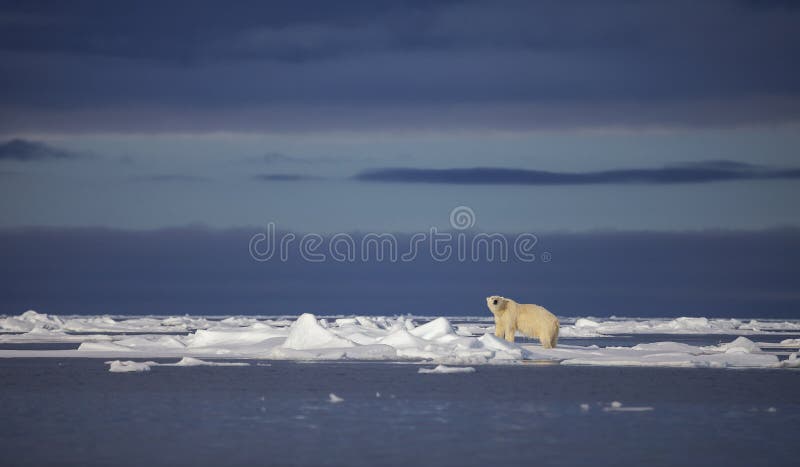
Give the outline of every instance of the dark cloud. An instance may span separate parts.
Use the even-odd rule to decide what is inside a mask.
[[[258,174],[253,176],[254,180],[266,182],[283,182],[302,181],[317,180],[321,178],[309,175],[301,174],[293,174],[285,173],[283,174]]]
[[[522,169],[481,167],[471,168],[437,169],[407,168],[387,168],[367,170],[357,174],[354,178],[360,181],[375,182],[412,183],[504,185],[577,185],[600,184],[661,184],[702,183],[741,180],[759,180],[800,179],[800,169],[777,169],[729,161],[711,161],[707,162],[674,165],[652,169],[621,169],[587,172],[558,172]]]
[[[218,128],[235,129],[381,125],[389,127],[423,125],[526,127],[630,124],[717,125],[798,121],[800,108],[800,9],[781,2],[716,1],[564,2],[542,1],[481,2],[477,1],[395,2],[388,6],[362,1],[281,3],[267,2],[137,2],[136,8],[112,6],[104,2],[0,2],[0,17],[6,18],[0,31],[0,119],[16,128],[88,126],[134,131],[143,128]]]
[[[74,229],[0,229],[0,314],[18,314],[28,309],[57,314],[297,314],[310,312],[321,313],[489,315],[482,297],[496,293],[546,305],[557,314],[571,316],[698,316],[754,318],[796,318],[800,300],[800,232],[796,229],[753,231],[637,232],[537,233],[536,253],[550,252],[552,262],[438,262],[423,254],[414,262],[306,263],[293,253],[287,261],[255,262],[248,253],[250,237],[264,228],[217,230],[199,228],[135,231],[92,228]],[[408,234],[396,234],[404,246],[409,243]],[[360,243],[361,234],[351,234]]]
[[[152,174],[150,175],[143,175],[134,177],[133,180],[140,182],[179,182],[181,183],[206,182],[210,181],[210,178],[186,174]]]
[[[5,160],[13,160],[25,162],[52,159],[71,159],[81,157],[81,154],[74,152],[54,147],[43,143],[21,139],[13,139],[0,144],[0,161]]]
[[[295,156],[277,152],[269,152],[261,156],[247,159],[248,161],[255,162],[261,162],[270,165],[302,165],[325,164],[338,163],[351,158],[346,157],[327,157]]]

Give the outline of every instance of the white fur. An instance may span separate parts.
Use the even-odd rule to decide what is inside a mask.
[[[486,298],[488,307],[494,316],[496,328],[495,335],[513,343],[517,329],[524,335],[538,339],[544,348],[556,348],[559,331],[559,321],[553,314],[543,307],[535,304],[520,304],[511,299],[499,296],[491,296]]]

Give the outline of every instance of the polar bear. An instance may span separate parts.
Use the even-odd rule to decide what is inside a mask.
[[[533,304],[520,304],[511,299],[500,296],[491,296],[486,298],[488,307],[494,316],[496,328],[495,335],[510,342],[514,342],[515,334],[517,330],[530,337],[538,338],[544,348],[556,348],[559,331],[559,321],[553,314],[543,307]]]

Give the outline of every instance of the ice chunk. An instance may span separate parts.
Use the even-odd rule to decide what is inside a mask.
[[[123,346],[112,342],[94,342],[90,341],[88,342],[82,342],[77,349],[78,352],[106,352],[110,353],[119,352],[137,352],[137,350],[130,347]]]
[[[404,329],[400,329],[379,340],[380,343],[386,345],[399,349],[412,348],[421,348],[428,344],[424,340],[413,335]]]
[[[300,350],[311,349],[336,348],[351,347],[355,344],[346,339],[337,336],[329,330],[320,326],[316,318],[313,314],[306,313],[302,315],[293,323],[289,329],[289,334],[282,346],[288,349]]]
[[[156,366],[167,367],[185,367],[208,366],[249,366],[249,363],[241,362],[212,362],[190,357],[185,357],[175,363],[160,363],[152,361],[139,362],[131,361],[124,361],[118,360],[105,362],[110,365],[109,371],[114,372],[133,372],[150,371],[152,367]]]
[[[156,363],[149,361],[143,362],[127,361],[116,360],[104,362],[110,365],[109,370],[111,372],[121,373],[130,372],[139,372],[150,371],[152,365],[156,365]]]
[[[9,317],[0,319],[0,330],[8,332],[42,332],[62,330],[64,323],[62,319],[56,316],[52,316],[47,314],[39,313],[33,310],[29,310],[16,317]]]
[[[340,397],[333,393],[330,393],[329,396],[329,402],[332,403],[339,403],[344,401],[344,399]]]
[[[426,368],[420,368],[417,373],[424,374],[443,374],[466,373],[471,373],[475,372],[475,368],[471,367],[450,367],[443,365],[439,365],[434,368],[430,369]]]
[[[621,402],[617,401],[613,401],[607,406],[603,408],[604,411],[609,412],[645,412],[654,410],[654,408],[649,406],[624,406]]]
[[[456,335],[449,321],[443,317],[439,317],[410,331],[411,334],[426,340],[431,340],[440,338],[449,335]]]
[[[185,357],[173,364],[156,364],[159,366],[194,367],[192,366],[250,366],[250,364],[245,362],[213,362],[201,360],[196,358],[189,357]]]
[[[253,344],[261,342],[274,337],[284,337],[288,333],[282,329],[276,329],[270,326],[263,324],[259,324],[258,326],[254,325],[243,327],[228,329],[198,330],[194,334],[187,337],[186,341],[189,347],[196,348],[200,347],[223,346]]]
[[[800,358],[798,358],[798,352],[793,352],[795,353],[790,354],[787,360],[781,361],[779,364],[780,367],[789,368],[800,368]]]
[[[495,352],[495,358],[503,360],[514,359],[522,359],[530,352],[515,344],[514,344],[487,333],[477,339],[485,348]]]
[[[687,344],[672,342],[667,341],[667,342],[644,343],[636,345],[631,348],[633,350],[669,352],[701,353],[698,347]]]
[[[162,349],[166,348],[171,349],[182,349],[186,347],[176,336],[143,335],[141,336],[134,336],[118,340],[114,342],[114,346],[120,346],[135,349],[144,349],[157,348]]]
[[[389,345],[375,344],[373,345],[359,345],[349,348],[344,351],[344,358],[356,360],[392,360],[397,358],[397,350]]]
[[[707,347],[708,350],[722,351],[728,353],[756,353],[761,352],[761,348],[748,338],[740,336],[735,339],[734,341],[717,346]]]

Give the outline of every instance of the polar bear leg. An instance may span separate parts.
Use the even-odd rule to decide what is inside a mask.
[[[557,327],[554,331],[548,332],[543,333],[539,339],[541,344],[543,348],[549,349],[551,348],[555,348],[557,344],[558,334],[558,330]]]
[[[516,323],[512,322],[508,322],[510,323],[506,323],[504,331],[505,335],[505,339],[509,342],[514,343],[515,341],[515,337],[516,329],[514,325]]]
[[[504,330],[503,325],[501,322],[501,320],[496,317],[495,318],[495,336],[501,339],[505,338],[504,337]]]

